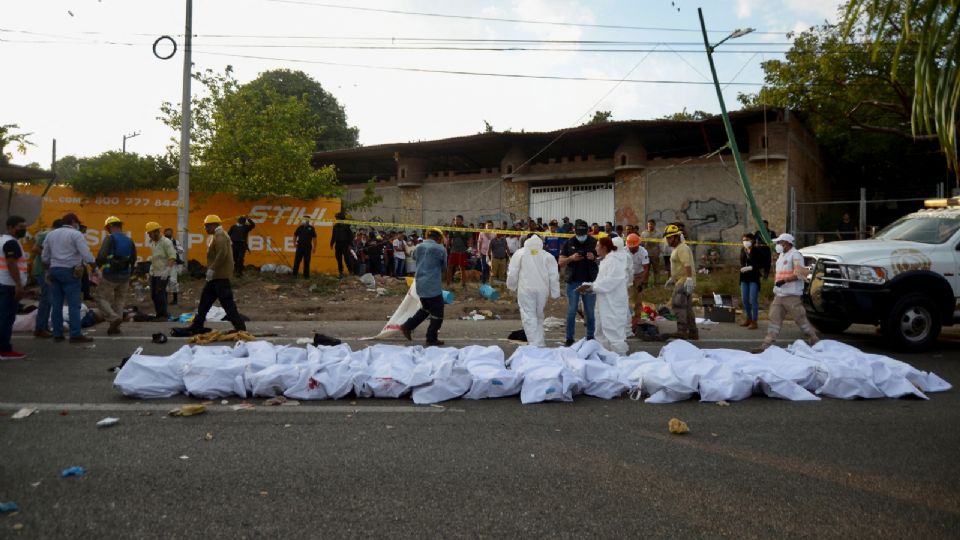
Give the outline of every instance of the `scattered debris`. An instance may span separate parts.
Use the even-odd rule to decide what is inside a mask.
[[[23,529],[24,527],[25,526],[21,523],[15,523],[12,527],[13,530],[17,530],[18,531]]]
[[[16,512],[20,510],[16,502],[11,501],[9,502],[0,502],[0,513]]]
[[[17,420],[25,418],[37,412],[38,409],[34,408],[22,408],[12,415],[11,419]]]
[[[184,460],[188,460],[189,458],[190,457],[186,455],[183,455],[179,456],[179,459]]]
[[[265,497],[269,495],[268,491],[260,491],[259,494],[261,497]]]
[[[168,412],[168,416],[191,416],[201,414],[206,412],[206,406],[201,404],[202,405],[183,405],[178,408],[172,410]]]
[[[390,430],[394,429],[394,426],[390,425],[385,425],[386,429]]]
[[[293,426],[290,424],[286,424],[285,423],[284,428],[289,428]]]
[[[283,405],[287,400],[287,398],[283,396],[279,396],[265,400],[262,404],[264,406],[276,406]]]
[[[165,344],[168,340],[167,336],[161,332],[152,334],[152,342],[158,344]]]
[[[722,407],[726,407],[730,406],[730,403],[725,400],[721,400],[716,403],[717,405]]]
[[[86,472],[85,468],[78,466],[74,466],[63,469],[60,476],[64,478],[76,476],[83,476]]]
[[[690,431],[688,425],[684,422],[676,418],[671,418],[668,423],[668,428],[670,433],[675,434],[685,434]]]
[[[41,482],[37,481],[39,482],[35,482],[31,483],[31,486],[35,488],[40,486],[41,484]]]
[[[61,416],[65,416],[69,415],[69,411],[67,410],[63,410],[59,412],[60,417]]]
[[[299,338],[296,340],[296,344],[301,345],[312,344],[313,340],[309,338]]]
[[[146,411],[138,413],[139,416],[152,416],[152,412]]]
[[[221,400],[221,405],[227,405],[229,404],[229,400],[225,399]]]
[[[98,428],[110,427],[115,425],[119,423],[119,418],[113,417],[106,417],[97,422],[96,424]]]
[[[251,410],[255,408],[253,404],[245,402],[242,403],[237,405],[233,405],[231,408],[235,411]]]
[[[212,433],[208,432],[203,436],[203,440],[210,441],[214,439],[214,435]]]

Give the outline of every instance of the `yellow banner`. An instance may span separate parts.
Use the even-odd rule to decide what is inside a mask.
[[[329,247],[332,229],[331,221],[340,209],[340,199],[319,198],[314,200],[287,198],[240,201],[228,194],[217,193],[212,195],[192,194],[189,217],[190,248],[186,260],[195,259],[202,264],[206,263],[206,236],[203,226],[203,218],[208,214],[218,214],[224,221],[223,226],[226,231],[236,222],[236,217],[245,215],[256,225],[249,235],[248,243],[250,250],[246,255],[245,263],[259,266],[270,263],[292,266],[295,250],[294,231],[305,218],[311,220],[317,231],[317,249],[311,256],[311,272],[336,273],[336,266],[332,251]],[[145,227],[147,222],[156,221],[164,228],[176,229],[177,209],[177,191],[140,191],[88,197],[67,187],[56,186],[44,196],[39,219],[29,229],[33,233],[50,226],[54,220],[70,212],[76,213],[88,229],[85,237],[95,255],[106,233],[102,227],[106,218],[115,215],[123,221],[125,232],[131,236],[138,248],[138,254],[143,261],[149,257]],[[39,196],[44,188],[40,186],[17,187],[18,192]]]

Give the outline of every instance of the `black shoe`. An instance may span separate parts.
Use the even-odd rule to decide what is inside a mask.
[[[412,341],[412,331],[404,326],[401,325],[400,329],[403,335],[408,341]]]
[[[567,339],[565,342],[564,346],[566,347],[570,347],[576,342],[572,339]]]
[[[440,340],[429,341],[429,340],[425,342],[426,347],[430,347],[434,346],[439,347],[444,345],[444,341]]]

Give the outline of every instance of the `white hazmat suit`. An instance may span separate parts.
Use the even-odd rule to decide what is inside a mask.
[[[596,334],[601,344],[607,349],[622,355],[627,354],[629,348],[626,342],[627,333],[631,319],[628,298],[628,288],[632,281],[632,261],[626,251],[617,246],[617,250],[609,253],[601,260],[597,277],[593,283],[586,283],[597,296],[596,309]]]
[[[545,346],[544,331],[544,310],[548,296],[557,299],[560,295],[558,264],[555,258],[549,253],[543,250],[543,243],[539,236],[533,235],[526,239],[524,246],[511,257],[507,275],[507,287],[512,291],[516,291],[522,323],[528,344],[534,346]]]

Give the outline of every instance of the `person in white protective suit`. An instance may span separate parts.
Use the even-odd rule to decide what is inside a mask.
[[[522,324],[529,345],[545,347],[544,330],[544,310],[548,296],[557,299],[560,295],[559,277],[557,260],[549,253],[543,250],[543,241],[538,235],[532,235],[526,239],[524,245],[511,257],[507,275],[507,287],[517,294]]]
[[[628,287],[632,279],[632,262],[625,252],[617,253],[621,251],[611,238],[603,238],[598,241],[597,252],[602,259],[600,263],[597,277],[594,282],[581,284],[580,289],[582,293],[592,292],[597,294],[596,310],[597,330],[596,334],[601,344],[606,348],[619,354],[626,354],[629,348],[626,342],[627,333],[630,322],[630,315],[628,301]]]

